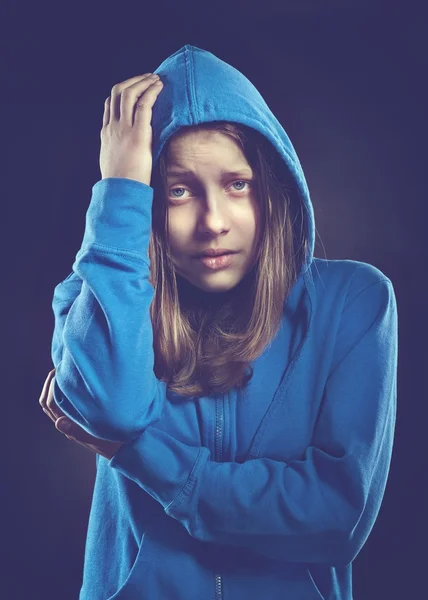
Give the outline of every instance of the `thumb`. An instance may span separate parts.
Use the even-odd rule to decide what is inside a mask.
[[[66,434],[70,434],[72,432],[73,426],[70,420],[65,417],[61,416],[55,423],[55,427],[61,432]]]

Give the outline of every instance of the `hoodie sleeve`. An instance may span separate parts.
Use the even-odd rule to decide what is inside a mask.
[[[149,268],[148,247],[151,228],[152,188],[135,180],[120,178],[108,178],[95,183],[86,218],[86,225],[82,245],[73,264],[73,272],[55,288],[52,303],[55,321],[51,355],[56,369],[54,391],[54,399],[63,412],[91,435],[106,440],[129,442],[141,433],[150,424],[160,420],[166,388],[154,375],[153,333],[149,309],[155,292],[149,281]]]
[[[213,461],[209,448],[187,446],[153,425],[131,443],[124,445],[109,462],[111,466],[135,482],[161,504],[168,515],[181,522],[190,535],[200,541],[244,547],[264,556],[289,562],[322,563],[335,566],[348,565],[359,553],[375,523],[384,494],[391,461],[396,414],[396,387],[398,316],[392,283],[387,279],[367,286],[345,303],[332,362],[311,444],[302,459],[283,462],[261,457],[241,463]]]

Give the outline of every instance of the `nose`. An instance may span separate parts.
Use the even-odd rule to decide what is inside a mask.
[[[201,203],[200,212],[198,218],[198,226],[201,231],[209,231],[215,234],[217,234],[225,230],[230,228],[228,212],[226,205],[227,199],[220,199],[216,194],[212,194],[206,197],[206,201]]]

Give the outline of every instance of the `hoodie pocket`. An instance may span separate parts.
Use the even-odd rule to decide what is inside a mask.
[[[317,594],[317,598],[320,600],[327,600],[327,596],[324,596],[321,592],[309,568],[307,568],[307,573],[312,584],[314,590]]]
[[[156,561],[155,543],[152,540],[145,532],[141,540],[136,557],[132,565],[128,576],[122,585],[113,595],[108,597],[107,600],[129,600],[144,599],[144,583],[149,572],[153,567]]]

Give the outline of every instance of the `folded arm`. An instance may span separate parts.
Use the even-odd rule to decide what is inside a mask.
[[[244,547],[278,560],[345,565],[351,562],[361,549],[373,526],[380,508],[389,472],[396,415],[397,313],[392,283],[386,279],[363,290],[344,309],[332,368],[327,381],[312,442],[302,459],[283,462],[261,457],[241,463],[213,461],[209,448],[186,445],[153,425],[132,442],[124,445],[108,464],[134,481],[161,504],[168,515],[180,522],[193,537],[206,542]]]

